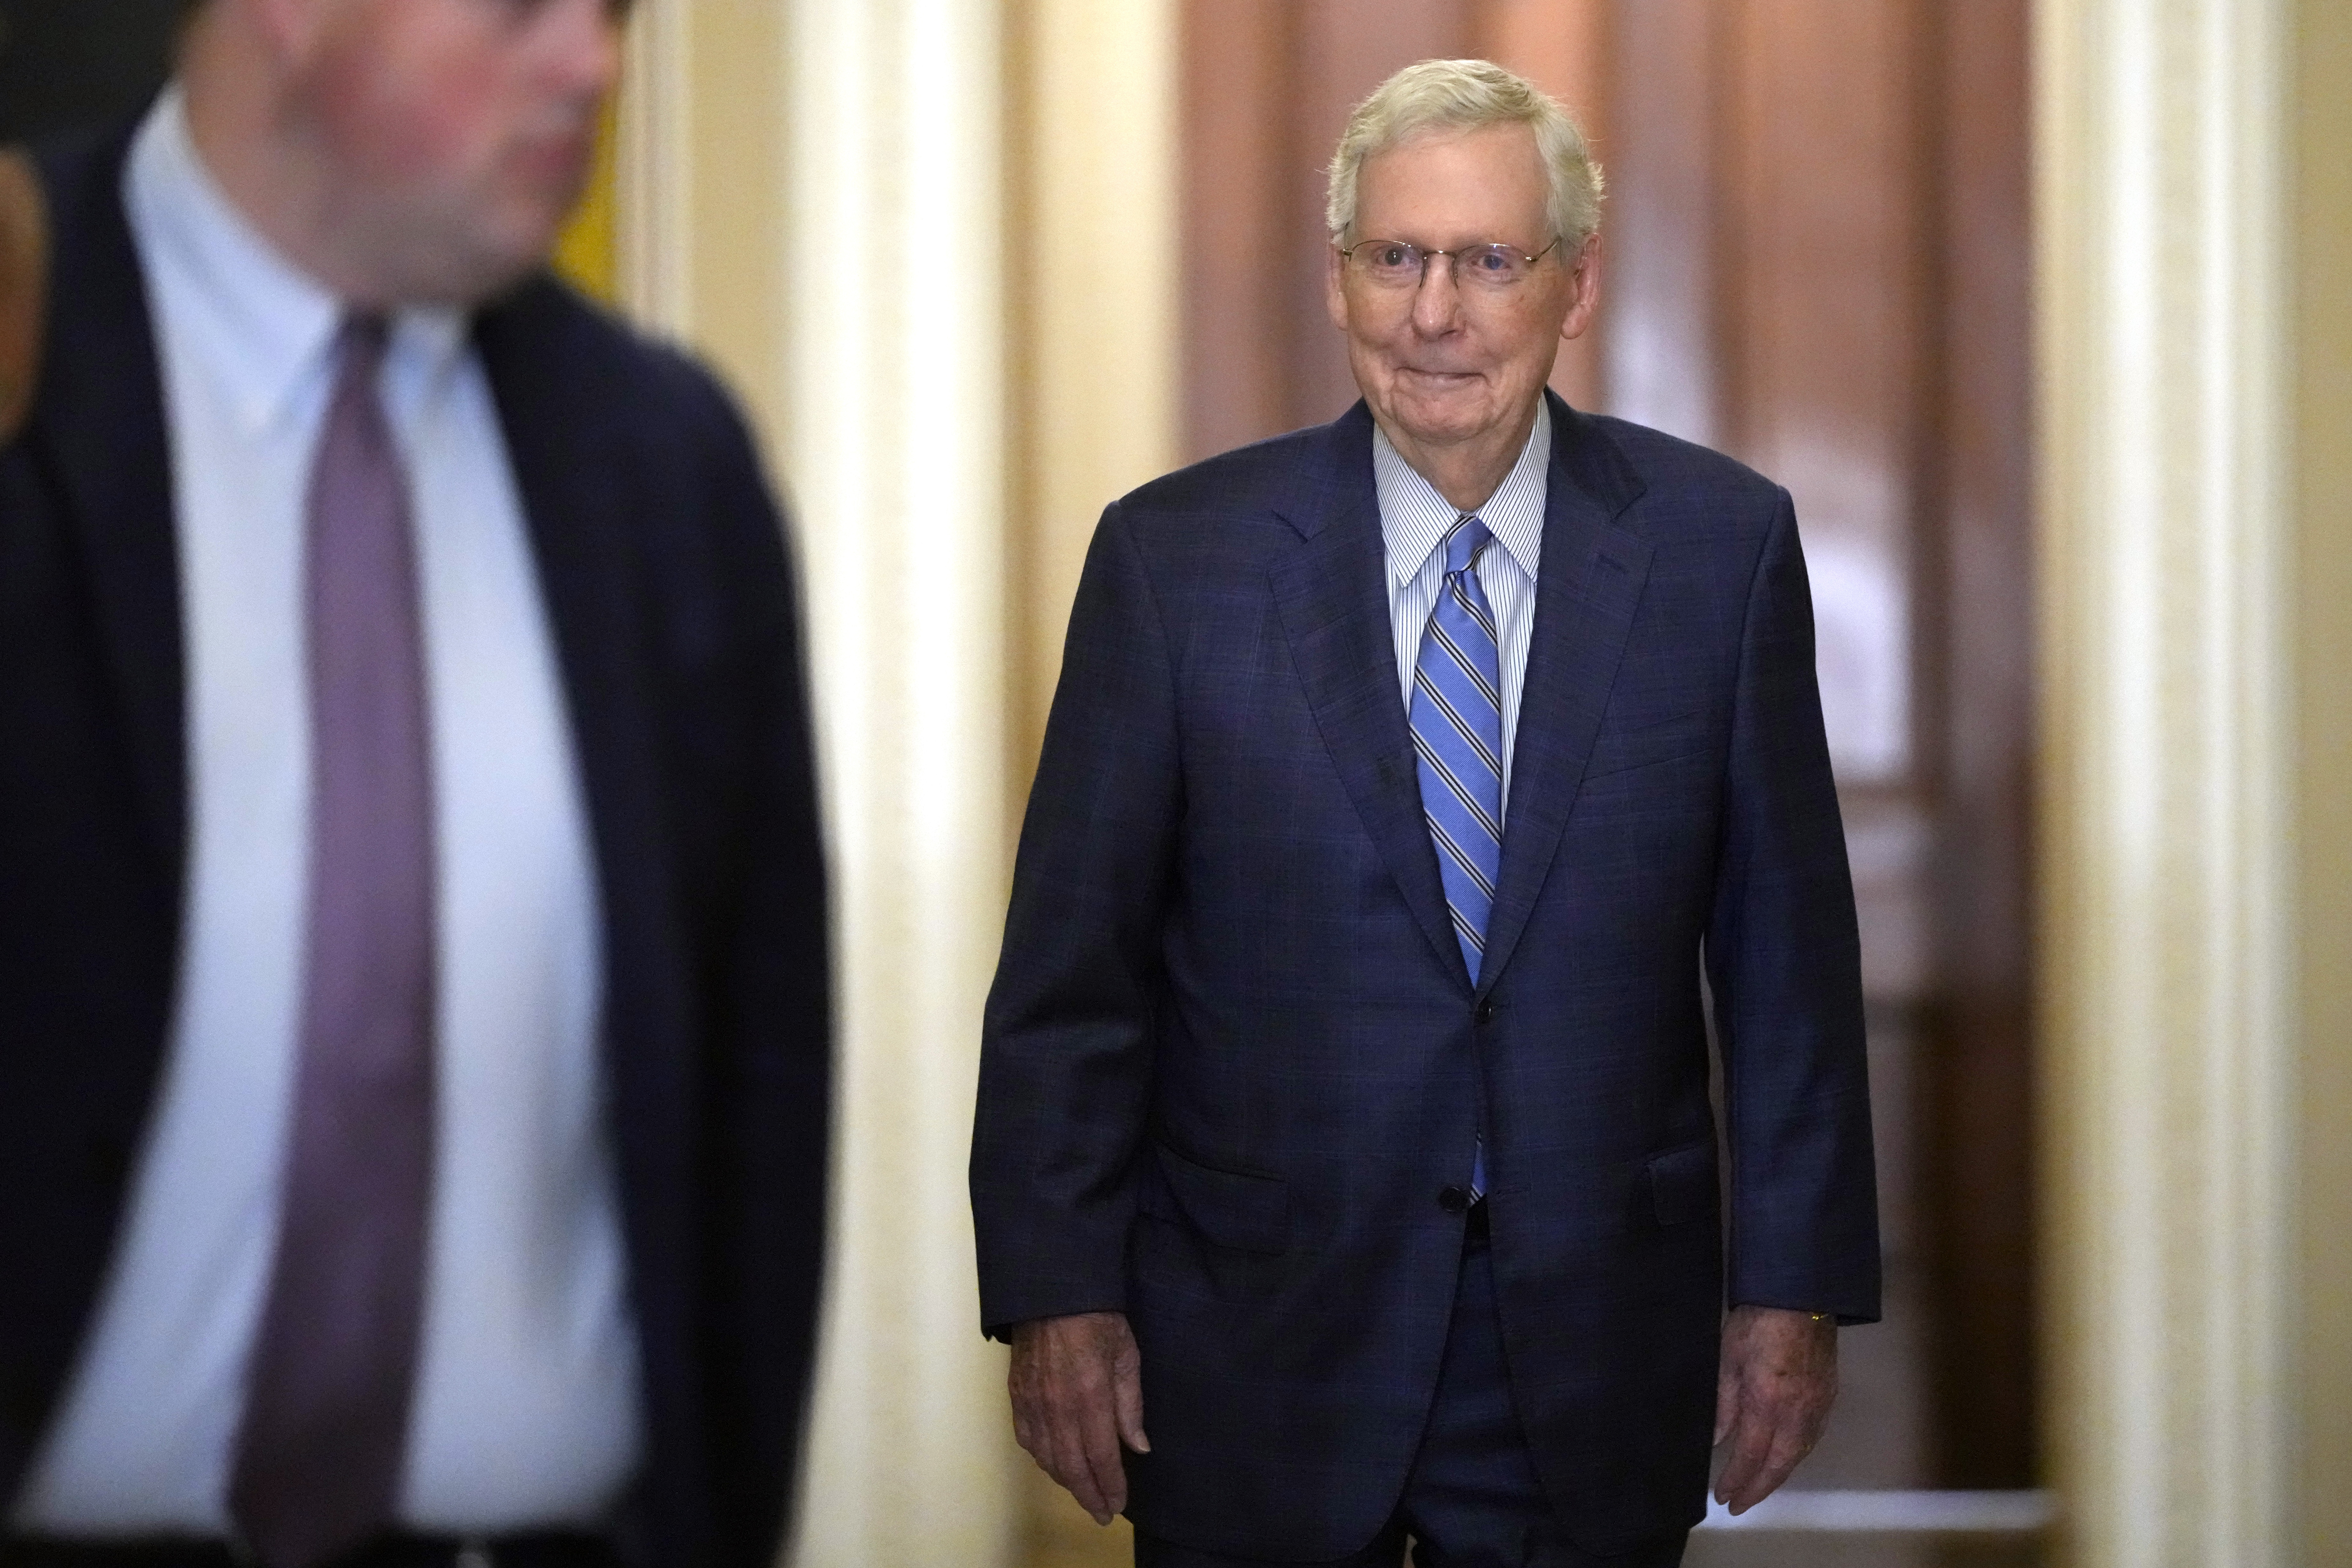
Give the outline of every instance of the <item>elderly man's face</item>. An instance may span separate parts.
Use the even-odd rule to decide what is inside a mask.
[[[620,5],[610,0],[314,0],[297,67],[295,111],[322,146],[341,184],[337,201],[378,256],[388,289],[400,299],[470,302],[503,286],[543,259],[589,175],[601,103],[617,76]]]
[[[1332,321],[1347,333],[1352,370],[1373,414],[1406,455],[1520,432],[1550,371],[1559,341],[1583,331],[1592,313],[1596,268],[1590,250],[1573,251],[1562,241],[1517,283],[1498,286],[1456,277],[1454,259],[1432,258],[1417,285],[1383,285],[1334,251],[1326,290]],[[1531,255],[1552,244],[1546,174],[1530,129],[1507,124],[1473,131],[1424,132],[1366,161],[1359,173],[1357,224],[1340,243],[1386,239],[1439,251],[1502,241]]]

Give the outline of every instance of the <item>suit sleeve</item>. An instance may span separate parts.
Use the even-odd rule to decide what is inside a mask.
[[[1831,1311],[1845,1321],[1875,1321],[1880,1312],[1880,1259],[1856,924],[1849,870],[1816,686],[1810,593],[1791,504],[1781,491],[1750,585],[1741,644],[1717,892],[1706,947],[1722,1064],[1730,1157],[1728,1298],[1734,1303]]]
[[[1081,579],[1039,768],[1023,828],[1000,965],[986,1006],[971,1171],[983,1330],[1001,1335],[1026,1319],[1126,1307],[1125,1253],[1135,1206],[1136,1166],[1150,1112],[1154,1020],[1161,991],[1160,924],[1182,800],[1171,640],[1127,515],[1115,504],[1099,523]]]

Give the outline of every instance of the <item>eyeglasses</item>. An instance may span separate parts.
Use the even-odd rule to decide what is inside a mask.
[[[1374,286],[1392,289],[1417,288],[1424,279],[1430,262],[1437,257],[1452,258],[1454,278],[1458,285],[1501,289],[1524,282],[1540,259],[1560,244],[1557,237],[1542,249],[1531,255],[1510,244],[1493,242],[1446,250],[1423,247],[1402,241],[1371,239],[1336,248]]]

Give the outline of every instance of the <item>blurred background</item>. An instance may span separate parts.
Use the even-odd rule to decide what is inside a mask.
[[[845,984],[841,1159],[824,1356],[797,1563],[1066,1567],[1127,1562],[1124,1526],[1097,1531],[1010,1446],[1000,1349],[978,1338],[962,1182],[980,1000],[992,963],[1011,848],[1085,540],[1103,503],[1170,466],[1341,412],[1355,393],[1321,303],[1321,168],[1350,103],[1411,59],[1482,54],[1531,76],[1579,113],[1609,174],[1603,319],[1555,371],[1563,395],[1732,452],[1793,490],[1813,579],[1823,694],[1861,904],[1888,1270],[1887,1321],[1843,1335],[1845,1394],[1828,1439],[1774,1504],[1695,1538],[1693,1566],[2352,1563],[2352,6],[2327,0],[639,0],[602,170],[561,258],[583,289],[716,363],[753,409],[809,575]],[[0,141],[136,106],[163,73],[176,0],[0,0]]]

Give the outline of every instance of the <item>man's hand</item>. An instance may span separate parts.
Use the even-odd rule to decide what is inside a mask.
[[[1715,1487],[1715,1497],[1738,1515],[1777,1489],[1818,1441],[1837,1393],[1836,1325],[1802,1311],[1740,1305],[1731,1311],[1723,1328],[1714,1441],[1729,1447]]]
[[[1014,1328],[1009,1382],[1017,1442],[1100,1524],[1107,1525],[1126,1505],[1127,1487],[1120,1445],[1139,1453],[1150,1450],[1142,1426],[1139,1350],[1123,1312],[1099,1311],[1029,1321]]]

